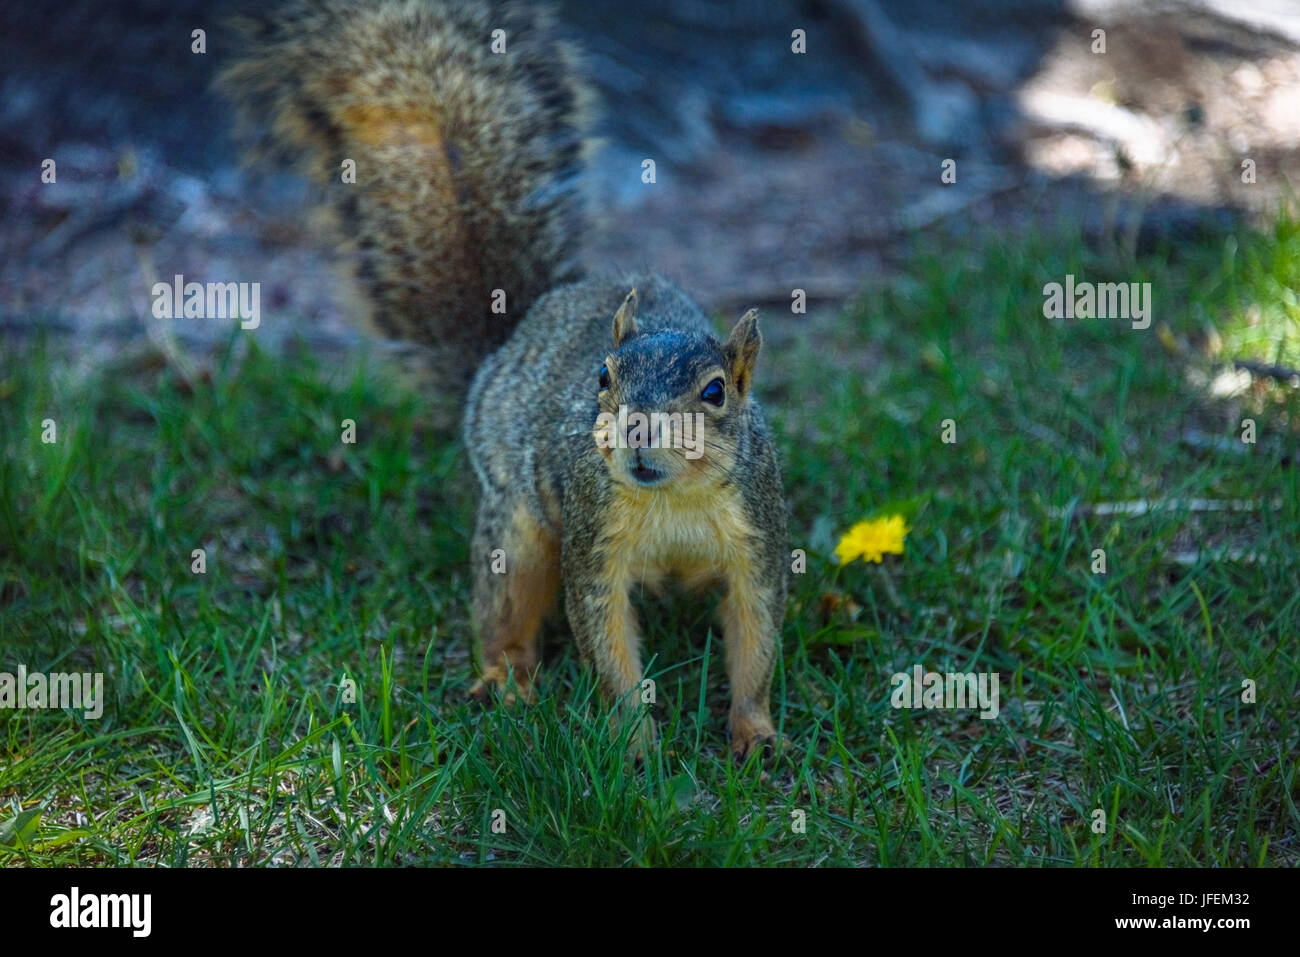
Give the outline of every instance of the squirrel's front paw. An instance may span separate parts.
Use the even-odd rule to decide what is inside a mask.
[[[528,704],[536,704],[537,694],[532,682],[526,676],[514,675],[512,680],[508,681],[508,676],[495,673],[495,670],[489,670],[472,686],[467,695],[473,701],[483,706],[490,706],[499,694],[504,691],[501,700],[508,708],[521,700]]]
[[[641,720],[629,743],[629,759],[635,764],[642,764],[648,759],[658,740],[658,733],[654,720],[648,715]]]
[[[731,751],[738,764],[744,764],[752,754],[759,751],[762,761],[767,762],[785,751],[789,743],[773,729],[769,723],[749,725],[734,721],[731,732]]]
[[[658,741],[658,734],[655,722],[649,714],[644,714],[639,719],[633,718],[637,725],[631,730],[627,743],[627,759],[631,764],[642,765],[650,756]],[[630,717],[624,713],[616,710],[610,716],[609,729],[612,737],[616,740],[620,738],[622,731],[622,723]]]

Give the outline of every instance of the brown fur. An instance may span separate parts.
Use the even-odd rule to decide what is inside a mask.
[[[539,661],[538,636],[544,618],[555,604],[560,585],[559,541],[536,522],[524,507],[515,509],[503,545],[504,580],[494,587],[484,589],[487,580],[480,576],[476,581],[475,605],[482,623],[480,642],[481,677],[469,693],[483,701],[492,686],[506,687],[512,678],[521,698],[531,703],[535,698],[533,683]],[[474,561],[492,563],[491,552],[486,556],[476,553]],[[476,546],[481,548],[487,544],[481,536],[476,538]],[[513,703],[513,691],[507,694],[507,703]]]
[[[769,687],[777,654],[787,584],[786,515],[776,458],[751,388],[761,342],[754,313],[744,315],[726,341],[717,341],[701,311],[680,290],[659,277],[598,277],[558,289],[540,300],[509,342],[482,365],[469,394],[464,437],[483,490],[474,550],[476,629],[487,636],[499,625],[499,594],[510,589],[509,577],[493,574],[485,556],[498,546],[522,558],[526,553],[510,542],[504,517],[524,509],[559,545],[567,617],[581,651],[598,675],[602,693],[625,716],[638,713],[643,678],[642,631],[632,604],[633,593],[672,578],[692,589],[721,591],[719,608],[732,693],[730,728],[733,749],[740,758],[776,736],[769,712]],[[653,449],[655,466],[667,476],[662,484],[641,486],[627,478],[628,459],[636,450],[600,448],[597,441],[614,427],[597,428],[597,415],[615,411],[621,402],[668,412],[704,413],[707,439],[702,459],[689,460],[676,449]],[[700,402],[700,389],[714,376],[726,380],[726,402],[720,410]],[[485,640],[483,690],[506,669],[505,654],[492,655]],[[653,723],[641,716],[631,746],[639,754],[653,742]],[[602,365],[610,371],[611,387],[601,392],[597,381]]]
[[[379,0],[289,0],[261,17],[236,21],[245,36],[244,55],[220,74],[216,85],[233,103],[253,159],[288,160],[320,187],[320,196],[339,224],[333,244],[346,250],[371,307],[363,319],[389,337],[412,340],[431,348],[425,360],[433,386],[455,393],[464,389],[482,357],[502,343],[541,293],[574,276],[581,214],[575,186],[591,95],[578,77],[572,49],[557,40],[548,7],[497,0]],[[506,53],[492,53],[489,40],[494,29],[506,31]],[[343,160],[356,161],[356,184],[341,182]],[[506,314],[490,311],[496,288],[506,292]]]
[[[246,22],[249,50],[219,80],[237,104],[244,129],[262,133],[254,154],[287,157],[316,182],[338,218],[380,331],[430,346],[430,355],[411,354],[430,388],[455,393],[475,374],[465,402],[463,436],[482,491],[472,547],[474,624],[481,676],[471,692],[478,698],[534,699],[540,625],[561,592],[573,635],[619,720],[634,716],[633,751],[643,753],[653,743],[654,727],[636,695],[645,674],[633,592],[671,577],[699,590],[718,589],[732,704],[729,724],[732,748],[742,758],[775,736],[768,694],[779,646],[787,583],[786,513],[777,458],[751,387],[761,342],[754,311],[741,317],[726,340],[718,340],[697,304],[662,277],[605,275],[569,282],[579,226],[573,185],[587,95],[544,10],[501,0],[376,0],[292,0],[264,18]],[[703,417],[704,455],[697,459],[623,434],[619,448],[600,448],[597,417],[620,407]],[[725,384],[722,406],[704,401],[701,391],[717,378]],[[508,315],[493,315],[489,309],[493,289],[507,291]],[[507,54],[490,53],[491,32],[506,30]],[[339,182],[344,158],[357,163],[357,184]],[[608,389],[597,384],[602,365],[610,376]]]

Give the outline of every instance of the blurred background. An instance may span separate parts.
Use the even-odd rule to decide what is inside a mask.
[[[604,99],[600,150],[588,178],[594,225],[588,237],[588,262],[651,267],[673,275],[712,309],[789,305],[791,288],[805,288],[815,317],[853,296],[866,276],[887,273],[904,237],[920,234],[937,246],[984,222],[1009,231],[1063,221],[1093,240],[1118,233],[1134,244],[1230,227],[1241,217],[1276,210],[1300,165],[1300,2],[1281,0],[774,0],[754,5],[705,0],[607,3],[568,0],[559,5],[565,29],[587,53],[587,68]],[[305,185],[291,177],[241,172],[223,104],[208,89],[229,51],[221,17],[242,7],[181,0],[62,4],[59,10],[4,0],[0,40],[0,330],[21,337],[35,326],[75,337],[81,357],[149,346],[148,289],[159,276],[261,277],[264,344],[300,334],[322,346],[352,342],[340,289],[304,211]],[[209,323],[179,323],[173,332],[190,348],[229,333]],[[39,163],[57,159],[60,189],[42,187]],[[207,31],[207,54],[190,53],[194,28]],[[943,160],[957,160],[955,184],[939,181]],[[657,183],[640,181],[644,157],[657,163]],[[793,54],[791,33],[805,30],[807,53]],[[1242,160],[1255,163],[1254,183],[1242,183]],[[1096,30],[1104,30],[1105,53],[1094,52]],[[771,334],[798,334],[778,322]]]

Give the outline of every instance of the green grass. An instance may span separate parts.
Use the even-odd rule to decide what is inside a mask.
[[[13,350],[0,367],[0,671],[104,671],[107,703],[98,721],[70,711],[0,710],[0,865],[627,864],[842,865],[1293,865],[1300,861],[1295,703],[1300,695],[1300,483],[1295,465],[1300,401],[1288,385],[1259,383],[1234,398],[1210,395],[1211,351],[1272,361],[1297,355],[1300,225],[1283,216],[1274,228],[1135,258],[1118,249],[1090,250],[1069,234],[973,239],[940,257],[908,252],[897,277],[875,284],[833,323],[810,324],[799,346],[763,355],[759,376],[784,458],[795,546],[807,550],[807,573],[794,576],[773,705],[791,749],[774,767],[733,766],[725,744],[726,685],[707,604],[655,603],[649,635],[662,745],[642,769],[627,766],[562,624],[551,632],[539,705],[480,713],[461,700],[472,675],[466,615],[467,543],[474,498],[461,447],[422,428],[422,404],[373,363],[338,381],[305,357],[229,356],[193,388],[167,368],[114,370],[75,380],[63,360],[36,345]],[[1156,324],[1143,332],[1117,320],[1044,320],[1042,286],[1069,273],[1083,280],[1152,282]],[[891,675],[919,663],[930,669],[999,672],[1001,715],[891,709]],[[899,508],[911,516],[905,556],[834,567],[827,555],[853,521]],[[1249,499],[1255,511],[1096,515],[1087,504],[1144,498]],[[340,443],[341,419],[357,420],[358,443]],[[1237,441],[1245,417],[1257,421],[1257,444]],[[1186,432],[1230,440],[1219,446],[1182,442]],[[192,549],[206,549],[207,573],[191,573]],[[57,421],[57,443],[39,441],[44,418]],[[1091,572],[1094,548],[1106,549],[1107,574]],[[343,702],[342,676],[355,681],[357,702]],[[1256,682],[1258,701],[1242,702],[1242,680]],[[949,417],[958,441],[939,441]]]

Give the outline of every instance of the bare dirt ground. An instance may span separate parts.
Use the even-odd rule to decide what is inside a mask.
[[[1093,236],[1115,229],[1128,210],[1141,217],[1142,235],[1168,235],[1268,214],[1293,193],[1300,162],[1300,5],[1282,0],[1143,2],[994,0],[973,6],[953,0],[898,4],[860,0],[733,5],[681,0],[657,5],[562,4],[562,21],[587,52],[587,69],[606,103],[588,186],[592,215],[586,245],[589,264],[655,268],[677,278],[708,307],[729,313],[759,303],[775,339],[833,328],[835,309],[872,278],[886,274],[904,239],[921,229],[937,250],[982,226],[1013,231],[1062,221]],[[129,350],[169,348],[200,358],[231,331],[207,320],[179,321],[162,330],[150,317],[151,284],[177,274],[214,281],[255,280],[262,284],[261,346],[303,338],[320,348],[355,346],[342,283],[305,208],[307,186],[294,178],[241,171],[222,105],[206,87],[228,51],[216,9],[200,3],[76,4],[56,19],[7,2],[0,6],[6,67],[0,95],[0,339],[27,338],[37,327],[52,331],[89,365]],[[806,290],[813,316],[792,318],[788,305],[794,288]],[[190,53],[191,29],[207,29],[208,54]],[[57,161],[57,185],[41,183],[41,162]],[[792,53],[791,32],[805,30],[807,53]],[[943,160],[955,160],[956,183],[941,182]],[[656,160],[656,182],[641,181],[645,158]],[[1095,30],[1105,30],[1105,51],[1097,52]]]

